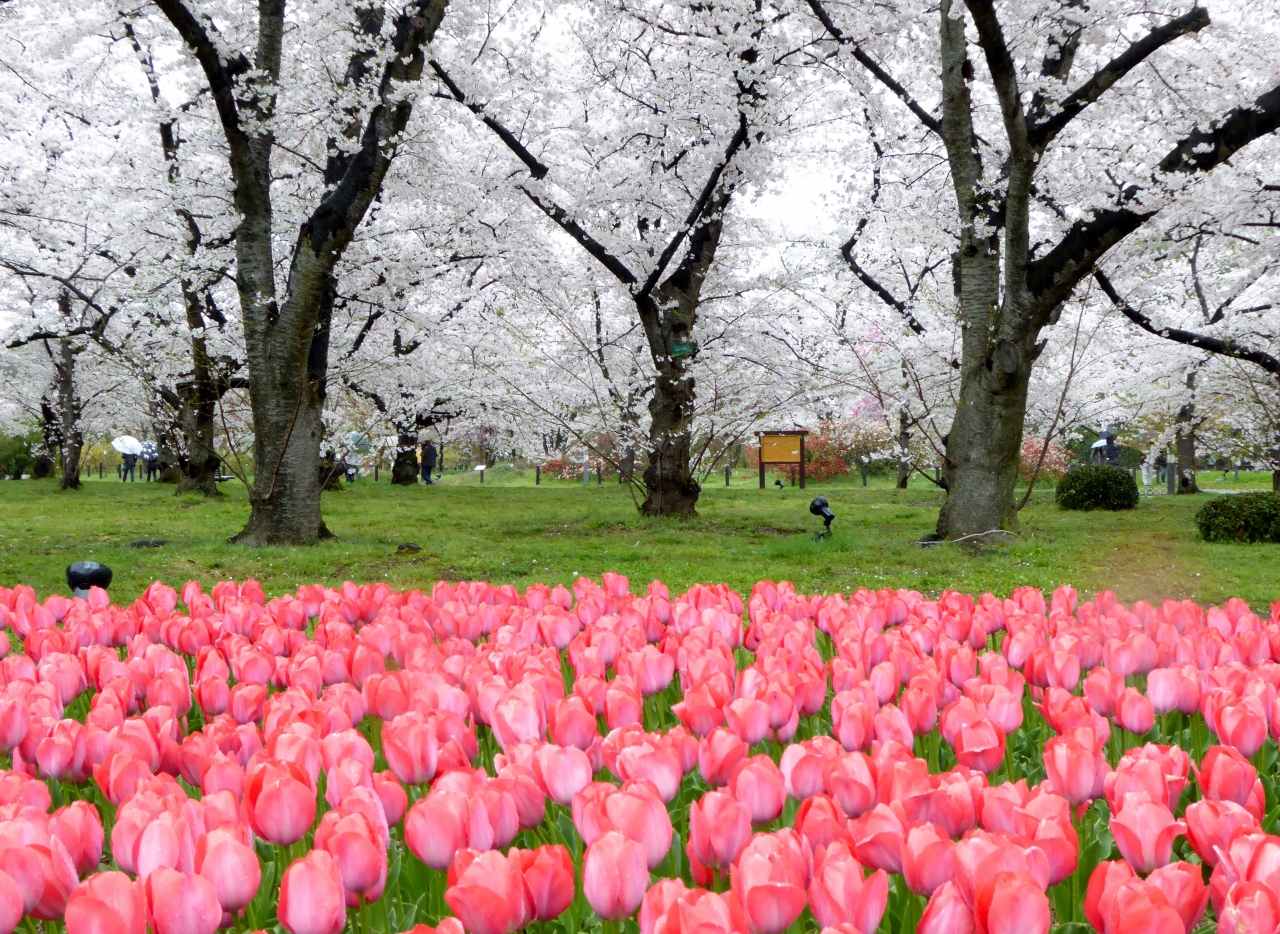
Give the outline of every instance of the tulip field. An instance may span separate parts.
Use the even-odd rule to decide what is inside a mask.
[[[0,586],[0,927],[0,933],[213,934],[214,930],[434,934],[622,934],[972,934],[1176,934],[1280,931],[1280,791],[1274,735],[1280,734],[1280,603],[1262,618],[1237,598],[1207,609],[1189,601],[1123,605],[1107,590],[1086,601],[1070,588],[1015,590],[1009,597],[888,590],[806,596],[787,583],[757,582],[747,599],[723,585],[697,585],[675,596],[658,580],[637,594],[623,575],[562,587],[438,583],[428,592],[377,585],[308,586],[269,601],[257,581],[151,586],[131,605],[116,605],[97,587],[83,600]]]

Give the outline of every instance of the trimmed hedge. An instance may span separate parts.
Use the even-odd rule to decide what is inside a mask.
[[[1116,511],[1136,508],[1139,501],[1139,491],[1135,480],[1129,471],[1121,467],[1106,465],[1079,466],[1070,470],[1058,481],[1054,497],[1060,507],[1070,510],[1084,510],[1103,509]]]
[[[1195,521],[1203,539],[1208,542],[1228,542],[1251,543],[1259,542],[1280,543],[1280,494],[1267,492],[1218,496],[1206,503],[1196,514]]]

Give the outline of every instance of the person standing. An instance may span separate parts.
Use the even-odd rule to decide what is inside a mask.
[[[129,482],[135,482],[135,472],[137,460],[137,454],[127,453],[122,455],[123,461],[123,468],[121,476],[122,483],[127,476]]]
[[[433,483],[433,476],[438,459],[438,452],[433,442],[429,440],[423,443],[421,450],[421,475],[425,484],[430,485]]]

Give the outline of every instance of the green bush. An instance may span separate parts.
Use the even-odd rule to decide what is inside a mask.
[[[0,476],[16,479],[20,479],[24,472],[30,470],[35,458],[35,447],[40,443],[40,433],[34,430],[21,435],[11,434],[0,431]]]
[[[1056,501],[1061,508],[1072,510],[1091,510],[1095,509],[1122,510],[1135,508],[1139,500],[1139,493],[1136,482],[1130,472],[1122,467],[1101,465],[1075,467],[1068,471],[1058,482],[1055,494]]]
[[[1246,543],[1263,542],[1280,543],[1280,494],[1263,492],[1235,495],[1222,495],[1210,500],[1196,514],[1195,521],[1203,539],[1208,542],[1239,542]]]

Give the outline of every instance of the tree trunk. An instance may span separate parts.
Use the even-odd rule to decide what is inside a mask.
[[[991,371],[984,367],[967,368],[962,380],[958,409],[947,438],[943,477],[949,495],[939,515],[937,534],[948,539],[1000,529],[1017,530],[1015,487],[1019,476],[1021,443],[1031,367],[1029,361],[1011,373],[1000,373],[998,363]]]
[[[418,484],[420,466],[416,452],[417,444],[417,432],[400,431],[398,435],[396,452],[392,467],[392,484],[410,486]]]
[[[42,437],[40,449],[35,453],[32,466],[32,479],[49,479],[55,475],[56,465],[52,454],[60,448],[59,420],[54,408],[48,403],[47,396],[41,400],[41,431]]]
[[[1176,494],[1194,494],[1199,492],[1196,481],[1195,464],[1195,430],[1194,426],[1195,408],[1194,392],[1196,383],[1195,370],[1188,373],[1186,386],[1193,393],[1186,403],[1180,407],[1176,421],[1176,443],[1178,480]]]
[[[690,454],[691,440],[689,427],[694,408],[694,379],[685,374],[682,367],[672,360],[672,365],[660,369],[654,385],[654,397],[649,406],[651,415],[649,462],[643,476],[646,494],[641,510],[645,515],[668,515],[695,516],[700,487],[690,470]]]
[[[1273,469],[1272,474],[1272,493],[1280,493],[1280,469]]]
[[[897,438],[899,450],[897,482],[895,486],[899,489],[907,489],[910,478],[911,466],[909,451],[910,434],[909,429],[909,416],[904,406],[899,413],[899,432]]]
[[[60,489],[79,489],[81,484],[80,473],[80,464],[83,442],[79,419],[82,405],[76,394],[74,376],[76,350],[69,338],[64,337],[59,340],[59,350],[55,365],[55,376],[57,392],[57,411],[61,476]],[[60,295],[59,302],[64,311],[64,320],[70,316],[70,296],[64,292]]]

